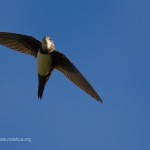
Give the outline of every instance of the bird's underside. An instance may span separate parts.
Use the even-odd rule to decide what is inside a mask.
[[[47,82],[53,70],[57,70],[64,74],[67,78],[91,96],[97,100],[101,102],[103,101],[94,89],[81,73],[79,71],[65,55],[55,50],[55,47],[53,41],[48,37],[43,38],[43,41],[41,42],[34,38],[35,37],[25,35],[12,33],[4,32],[0,32],[0,45],[2,45],[19,52],[32,55],[32,56],[37,57],[37,56],[39,53],[44,55],[46,56],[50,55],[51,61],[50,59],[51,63],[49,66],[48,72],[46,75],[40,74],[38,73],[39,84],[38,91],[38,97],[41,98],[44,90],[45,85]],[[48,64],[45,63],[45,65],[43,67]],[[47,43],[46,44],[46,45],[43,44]],[[45,48],[46,46],[47,48],[47,49]]]

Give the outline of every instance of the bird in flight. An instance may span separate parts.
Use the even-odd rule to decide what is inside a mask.
[[[38,89],[38,98],[40,98],[41,99],[43,94],[44,88],[51,75],[54,70],[57,70],[64,74],[67,78],[87,93],[98,101],[103,102],[101,98],[90,84],[80,72],[67,57],[63,54],[57,51],[56,52],[55,46],[53,40],[49,37],[47,36],[43,38],[41,42],[33,37],[31,36],[20,34],[4,32],[0,32],[0,45],[2,45],[14,50],[22,53],[29,54],[37,58],[37,62],[38,82],[39,80]]]

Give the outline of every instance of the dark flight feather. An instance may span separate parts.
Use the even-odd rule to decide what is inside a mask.
[[[99,95],[97,93],[94,89],[81,73],[79,71],[70,61],[65,55],[57,51],[55,51],[51,53],[52,55],[55,66],[55,69],[61,72],[70,80],[79,87],[90,95],[97,100],[101,102],[103,102]]]
[[[0,32],[0,45],[2,45],[19,52],[32,55],[36,57],[39,49],[40,49],[41,45],[41,42],[34,38],[35,37],[25,35],[12,33],[4,32]]]

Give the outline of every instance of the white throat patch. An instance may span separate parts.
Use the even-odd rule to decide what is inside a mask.
[[[50,49],[52,44],[50,40],[48,39],[46,39],[46,45],[47,49]]]

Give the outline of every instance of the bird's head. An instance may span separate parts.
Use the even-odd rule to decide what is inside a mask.
[[[42,49],[44,52],[49,51],[47,52],[51,52],[55,50],[55,46],[52,39],[49,37],[47,36],[43,38],[42,43]]]

